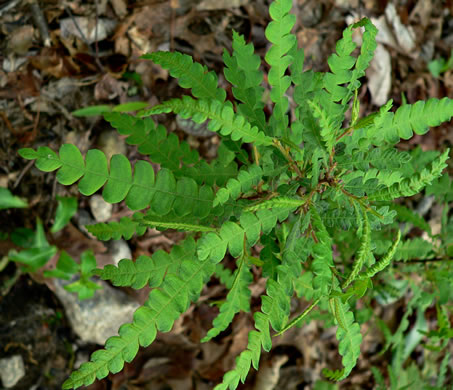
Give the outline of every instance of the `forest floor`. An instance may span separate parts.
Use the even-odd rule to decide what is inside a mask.
[[[129,2],[125,0],[62,1],[58,0],[40,1],[0,0],[0,187],[6,187],[29,203],[29,208],[0,211],[0,259],[15,247],[9,236],[15,229],[23,227],[34,229],[37,218],[42,220],[46,229],[51,226],[58,196],[73,196],[78,198],[78,212],[64,231],[47,237],[54,244],[77,258],[83,249],[91,248],[102,265],[112,262],[110,247],[91,238],[81,228],[84,219],[93,219],[97,209],[73,188],[56,185],[55,174],[42,174],[17,154],[18,148],[47,146],[57,151],[62,143],[74,142],[83,152],[96,147],[113,153],[124,152],[133,160],[138,154],[100,118],[76,118],[71,112],[90,105],[113,105],[134,101],[145,101],[154,104],[184,92],[167,73],[139,56],[157,50],[179,50],[222,75],[222,50],[231,50],[232,30],[238,31],[254,44],[258,54],[263,58],[267,48],[264,30],[269,21],[267,0],[150,0]],[[359,93],[362,117],[392,98],[396,106],[431,97],[453,97],[453,55],[453,0],[294,0],[297,22],[294,30],[305,53],[305,67],[326,72],[328,58],[346,26],[364,16],[371,18],[379,29],[377,55]],[[30,274],[20,273],[15,263],[10,263],[0,272],[0,359],[20,354],[26,375],[13,388],[22,389],[57,389],[77,364],[100,346],[81,342],[71,326],[51,281],[43,279],[42,273]],[[140,351],[138,356],[123,372],[93,384],[89,389],[211,389],[245,345],[251,324],[249,315],[241,314],[228,330],[206,345],[199,344],[217,309],[209,305],[210,300],[224,298],[225,291],[213,279],[210,292],[178,322],[175,330],[163,336],[149,349]],[[314,323],[277,340],[275,349],[262,359],[262,373],[253,372],[242,389],[312,389],[324,366],[339,360],[333,335]],[[370,366],[385,367],[387,358],[373,353],[373,345],[363,346],[367,352],[349,378],[341,384],[340,389],[371,389],[375,386]],[[133,259],[142,254],[149,255],[160,249],[168,250],[182,234],[151,231],[139,238],[134,238],[128,243]],[[400,147],[409,149],[419,144],[426,151],[453,144],[453,124],[446,124],[422,136],[415,136]],[[200,137],[188,134],[171,118],[161,117],[168,130],[187,140],[207,159],[216,155],[216,137]],[[128,214],[125,205],[121,202],[108,211],[110,221]],[[394,304],[384,316],[397,320],[401,317],[402,304]],[[125,289],[127,294],[140,303],[144,296]],[[264,284],[258,278],[253,289],[261,292]],[[220,85],[227,87],[226,81],[220,75]]]

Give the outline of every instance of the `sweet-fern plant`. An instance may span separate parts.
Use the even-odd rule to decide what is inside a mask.
[[[148,227],[186,231],[186,238],[169,253],[158,251],[154,255],[122,260],[117,267],[110,265],[96,271],[97,275],[117,286],[128,286],[138,289],[148,285],[152,288],[146,303],[136,311],[131,322],[120,327],[118,336],[108,338],[104,349],[98,350],[64,383],[63,389],[76,388],[122,370],[124,363],[134,360],[140,346],[149,346],[160,332],[170,332],[175,321],[198,297],[211,276],[217,276],[229,290],[212,327],[201,341],[211,340],[227,328],[238,312],[250,312],[252,268],[260,268],[266,283],[260,309],[253,314],[255,329],[249,333],[248,344],[216,389],[234,389],[245,380],[252,366],[257,370],[262,352],[271,350],[273,337],[307,320],[314,309],[327,312],[338,327],[336,335],[343,368],[324,372],[329,379],[340,380],[348,376],[359,358],[362,335],[356,311],[356,302],[370,290],[377,274],[390,266],[399,245],[402,233],[394,223],[397,211],[391,207],[393,200],[419,193],[443,172],[450,151],[413,154],[395,148],[399,140],[426,133],[429,128],[450,120],[453,115],[453,100],[446,98],[406,104],[393,112],[391,101],[374,114],[360,119],[357,92],[375,50],[377,28],[366,18],[346,28],[328,62],[330,71],[325,73],[304,70],[304,53],[291,31],[295,23],[291,0],[275,0],[269,10],[272,20],[265,30],[271,45],[265,56],[268,86],[264,85],[260,59],[241,35],[233,33],[233,53],[224,52],[224,77],[231,84],[234,101],[227,99],[226,90],[218,86],[218,76],[183,53],[157,52],[143,56],[164,68],[192,95],[170,100],[138,112],[135,116],[114,112],[105,113],[104,118],[141,153],[161,166],[156,174],[150,162],[141,160],[132,165],[124,155],[114,155],[109,162],[102,151],[92,149],[84,157],[74,145],[64,144],[57,153],[46,146],[21,149],[19,153],[26,159],[35,159],[37,168],[46,172],[57,170],[57,180],[66,186],[77,182],[80,193],[89,196],[101,189],[104,199],[111,204],[123,201],[135,214],[119,221],[88,226],[88,230],[102,240],[125,238],[143,234]],[[207,122],[207,128],[221,136],[217,159],[209,163],[187,144],[155,123],[153,115],[173,113],[197,123]],[[337,240],[346,230],[359,244],[354,254],[342,258],[337,249],[350,250],[350,246]],[[302,313],[292,315],[290,308],[294,294],[308,302]],[[363,29],[363,41],[358,54],[352,35],[354,29]],[[268,116],[263,99],[265,87],[269,87],[272,112]],[[221,263],[228,258],[236,258],[236,268],[231,271]]]

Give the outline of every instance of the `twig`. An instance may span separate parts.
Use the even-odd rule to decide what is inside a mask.
[[[273,144],[280,150],[286,159],[287,159],[291,166],[299,177],[302,178],[303,178],[302,172],[300,170],[296,163],[292,158],[290,154],[283,146],[280,142],[279,140],[275,139],[274,140]]]
[[[98,25],[99,17],[98,2],[97,0],[93,1],[95,2],[95,56],[96,60],[99,61],[99,55],[98,36]]]
[[[36,136],[39,123],[40,115],[40,109],[38,104],[38,108],[37,113],[35,117],[33,128],[32,132],[33,136]]]
[[[348,128],[340,135],[336,138],[336,143],[344,137],[350,133],[354,130],[354,127],[350,127]]]
[[[55,207],[54,202],[51,201],[49,206],[48,211],[45,222],[46,224],[50,221],[53,214],[54,210]],[[57,177],[55,174],[52,187],[51,200],[54,200],[55,198],[56,191],[57,185]]]
[[[10,132],[14,134],[15,132],[13,127],[7,116],[7,115],[4,111],[0,111],[0,116],[3,120],[10,131]]]
[[[37,0],[30,0],[30,5],[32,13],[32,17],[38,29],[42,39],[45,47],[51,47],[51,40],[50,36],[47,22],[45,17],[41,9]]]
[[[0,8],[0,16],[2,16],[2,15],[10,10],[20,3],[21,0],[12,0],[7,4]]]
[[[28,172],[33,165],[35,161],[36,160],[30,160],[26,165],[22,171],[19,175],[12,187],[14,189],[16,188],[22,179],[24,175]]]
[[[381,219],[384,219],[384,217],[373,209],[368,205],[367,205],[363,202],[362,198],[356,196],[348,192],[341,187],[338,187],[344,194],[351,198],[355,200],[364,208],[368,211],[376,216]]]
[[[174,43],[175,27],[175,8],[176,8],[180,5],[178,4],[174,0],[170,0],[171,15],[170,16],[170,50],[173,51],[175,42]]]
[[[90,48],[90,45],[85,35],[78,24],[72,12],[69,7],[65,5],[64,7],[66,12],[67,12],[72,21],[77,31],[78,31],[83,42]]]

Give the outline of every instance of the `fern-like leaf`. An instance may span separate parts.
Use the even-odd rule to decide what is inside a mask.
[[[237,178],[230,178],[225,187],[219,189],[217,192],[213,203],[214,207],[219,204],[224,204],[230,199],[236,200],[240,195],[245,193],[251,190],[253,186],[256,186],[263,176],[263,172],[262,168],[256,165],[250,165],[247,169],[243,169],[239,171]]]
[[[245,207],[245,211],[254,211],[266,209],[286,209],[291,210],[301,206],[307,202],[305,197],[300,198],[300,197],[279,196],[271,199],[265,200],[255,204]]]
[[[144,234],[146,230],[146,226],[140,225],[139,222],[131,218],[126,217],[122,217],[118,222],[99,223],[95,224],[86,226],[87,230],[97,238],[104,241],[111,240],[111,239],[118,240],[122,238],[122,237],[127,240],[131,239],[134,234],[140,236]]]
[[[216,100],[209,100],[205,99],[195,100],[188,96],[183,96],[183,99],[172,99],[154,107],[143,113],[143,116],[172,112],[177,114],[186,119],[190,118],[197,123],[201,123],[209,119],[208,129],[215,132],[218,132],[223,135],[230,135],[233,140],[241,140],[244,142],[253,143],[257,145],[272,145],[273,141],[255,126],[251,126],[242,115],[235,114],[230,105],[224,104]]]
[[[243,254],[244,244],[244,237],[245,235],[247,244],[251,246],[255,245],[259,238],[261,232],[266,234],[270,232],[278,222],[285,220],[289,214],[289,210],[269,210],[260,210],[255,214],[247,212],[243,212],[240,218],[240,224],[229,221],[225,222],[221,227],[219,233],[208,233],[200,239],[200,243],[198,251],[198,255],[201,260],[209,258],[216,263],[224,258],[227,248],[233,257],[238,257]]]
[[[159,51],[142,56],[143,59],[151,60],[165,69],[169,70],[171,76],[177,78],[179,85],[183,88],[191,88],[192,95],[198,98],[204,98],[215,99],[221,102],[225,101],[226,92],[217,86],[217,77],[216,73],[212,71],[208,71],[206,67],[194,61],[191,56],[177,52],[167,52]]]
[[[252,281],[253,279],[250,269],[246,261],[246,255],[243,255],[238,261],[237,269],[234,273],[234,277],[233,282],[229,289],[225,302],[220,307],[220,311],[217,317],[213,321],[213,328],[210,329],[205,337],[200,341],[205,342],[210,340],[226,329],[233,320],[235,315],[242,310],[246,312],[250,311],[250,302],[251,292],[248,286]]]
[[[318,104],[314,101],[310,100],[308,102],[310,107],[312,111],[313,116],[319,120],[321,131],[321,136],[325,144],[328,151],[332,150],[336,140],[336,132],[335,123],[332,122],[332,117]]]
[[[342,39],[337,42],[336,49],[336,53],[331,55],[328,60],[328,63],[332,73],[326,73],[323,78],[323,89],[316,94],[311,104],[313,112],[319,120],[322,138],[326,142],[327,150],[330,153],[338,135],[338,132],[341,127],[348,104],[353,95],[353,91],[357,90],[360,85],[358,79],[364,75],[365,70],[373,56],[373,52],[376,47],[375,37],[377,30],[368,19],[364,18],[359,22],[350,26],[344,30]],[[363,36],[363,42],[360,55],[357,59],[351,55],[356,46],[352,39],[352,29],[361,27],[365,27],[365,32]]]
[[[350,169],[356,169],[366,171],[369,167],[373,167],[379,170],[383,170],[387,169],[392,170],[397,170],[406,164],[411,160],[411,154],[405,151],[400,151],[394,148],[374,148],[364,151],[356,149],[348,151],[349,146],[356,148],[355,143],[351,142],[351,144],[347,143],[346,148],[346,153],[342,156],[336,156],[337,165],[339,168]],[[352,139],[349,136],[347,140]]]
[[[399,204],[392,204],[391,209],[396,211],[398,215],[399,220],[410,223],[415,226],[425,231],[431,236],[431,227],[427,221],[420,215],[417,212]]]
[[[401,232],[402,231],[398,230],[396,239],[395,241],[389,250],[383,257],[382,259],[371,267],[360,277],[358,278],[362,279],[367,278],[371,278],[376,274],[386,268],[390,263],[394,256],[401,238]]]
[[[439,390],[447,386],[445,382],[448,369],[449,361],[450,363],[451,353],[447,352],[441,362],[439,369],[439,373],[436,382],[436,386]]]
[[[101,379],[107,376],[109,372],[116,373],[122,370],[125,361],[130,363],[137,353],[139,346],[148,346],[153,342],[158,331],[166,332],[170,331],[175,321],[188,307],[190,302],[197,299],[204,285],[213,273],[215,268],[214,264],[209,261],[198,261],[191,259],[182,262],[178,274],[167,274],[161,286],[151,291],[150,295],[144,306],[140,307],[134,314],[133,322],[121,326],[119,330],[119,336],[110,337],[106,342],[105,349],[94,352],[90,362],[85,363],[63,383],[63,389],[69,389],[91,384],[96,378]]]
[[[233,31],[233,52],[231,56],[224,50],[223,59],[226,66],[224,69],[225,78],[233,85],[232,91],[235,98],[243,103],[237,106],[238,112],[242,115],[253,125],[264,131],[266,127],[266,121],[263,109],[265,104],[262,101],[262,96],[264,89],[261,85],[263,78],[263,74],[259,69],[261,62],[259,56],[254,53],[254,48],[252,43],[246,44],[243,36]]]
[[[396,251],[393,259],[396,261],[409,261],[413,259],[418,259],[420,260],[427,259],[429,255],[433,253],[434,249],[433,244],[427,241],[422,238],[415,238],[401,242]]]
[[[449,121],[453,115],[453,99],[446,98],[440,99],[432,98],[426,101],[418,101],[413,104],[407,104],[397,109],[395,113],[383,111],[379,117],[374,121],[375,125],[373,129],[368,134],[373,143],[378,146],[385,142],[392,144],[399,142],[400,138],[405,139],[410,139],[414,133],[421,135],[425,134],[430,128],[438,126],[442,123]]]
[[[227,180],[237,174],[237,164],[231,161],[227,164],[222,164],[219,160],[215,160],[210,164],[201,159],[197,151],[190,148],[187,142],[179,141],[178,137],[173,133],[168,134],[164,127],[160,125],[156,127],[152,118],[139,118],[115,112],[104,114],[104,118],[122,135],[128,135],[126,142],[131,145],[136,145],[139,152],[150,157],[152,162],[160,164],[160,166],[170,169],[176,177],[188,177],[192,178],[200,185],[204,183],[211,186],[215,183],[220,186],[224,184]]]
[[[178,274],[182,261],[188,260],[195,261],[195,254],[196,246],[193,238],[187,238],[184,242],[179,245],[173,247],[170,253],[164,252],[162,249],[157,251],[150,257],[142,255],[134,261],[127,259],[122,259],[117,266],[111,265],[107,265],[102,269],[97,269],[92,272],[102,279],[111,281],[114,286],[131,287],[135,289],[140,289],[147,285],[151,287],[160,287],[166,273]]]
[[[364,226],[361,241],[360,247],[357,253],[357,257],[353,265],[352,271],[345,282],[343,283],[342,288],[345,289],[356,279],[364,264],[366,259],[369,255],[371,251],[371,231],[367,215],[368,214],[364,211],[363,215],[364,217]]]
[[[204,232],[213,232],[217,230],[212,227],[198,223],[196,220],[192,221],[190,217],[179,217],[172,215],[173,213],[164,216],[154,215],[151,213],[147,213],[146,215],[140,218],[140,223],[146,226],[156,228],[160,230],[172,229],[181,231]]]
[[[104,118],[122,135],[127,135],[126,143],[130,145],[137,145],[139,152],[150,157],[152,161],[175,172],[179,172],[181,162],[188,164],[196,164],[199,160],[199,155],[196,150],[192,150],[186,142],[180,142],[176,134],[172,133],[168,134],[165,128],[161,125],[155,126],[153,119],[149,118],[139,118],[117,112],[105,113]]]
[[[88,151],[85,163],[80,152],[74,145],[66,144],[60,148],[60,156],[46,147],[40,147],[36,152],[32,149],[21,149],[20,153],[24,158],[37,160],[36,166],[42,170],[58,170],[57,179],[61,184],[70,185],[80,179],[78,186],[80,192],[84,195],[91,195],[103,186],[103,198],[110,203],[117,203],[125,199],[127,206],[132,210],[141,210],[150,205],[153,212],[158,215],[167,215],[172,209],[177,215],[182,216],[191,214],[197,216],[198,211],[201,217],[209,215],[211,209],[214,196],[212,189],[206,186],[199,187],[193,179],[182,177],[178,181],[170,170],[164,168],[159,171],[154,182],[154,171],[151,165],[144,161],[139,161],[135,164],[133,176],[131,165],[124,155],[114,155],[110,162],[110,173],[107,164],[106,156],[101,151],[94,149]]]
[[[282,129],[286,129],[288,125],[288,119],[286,112],[289,106],[288,99],[285,94],[291,83],[291,79],[285,73],[291,63],[292,59],[288,54],[296,43],[296,39],[295,35],[291,34],[291,30],[295,23],[295,15],[288,14],[292,7],[292,0],[276,0],[270,5],[269,12],[272,20],[268,25],[265,31],[266,38],[273,44],[265,55],[265,60],[270,66],[268,77],[268,81],[271,86],[270,98],[275,104],[271,120],[271,125],[274,121],[274,135],[279,136]]]
[[[326,73],[324,80],[324,86],[329,92],[333,101],[341,101],[342,106],[348,103],[351,98],[353,93],[360,85],[359,78],[363,77],[376,49],[376,39],[377,29],[367,18],[363,18],[361,21],[348,27],[343,33],[343,38],[338,41],[336,47],[336,54],[331,55],[328,60],[328,63],[332,73]],[[352,29],[361,27],[365,27],[360,55],[358,56],[357,61],[351,54],[356,46],[352,39]],[[341,84],[350,83],[346,86],[342,88]],[[351,70],[354,66],[355,64],[355,69]]]
[[[235,368],[225,374],[222,383],[215,387],[216,390],[225,389],[235,389],[240,381],[244,382],[251,366],[258,370],[258,368],[262,347],[265,351],[269,351],[271,347],[271,341],[269,327],[270,326],[277,331],[283,330],[288,320],[290,312],[290,303],[293,292],[293,280],[301,271],[301,259],[293,255],[292,251],[300,235],[301,219],[300,217],[293,226],[289,235],[285,249],[282,263],[277,268],[277,281],[271,278],[267,280],[266,287],[266,294],[262,298],[262,303],[261,312],[257,312],[254,316],[256,330],[250,331],[247,349],[240,354],[237,358]]]
[[[313,206],[311,209],[313,226],[316,233],[317,241],[314,245],[312,250],[314,259],[311,267],[314,274],[313,285],[315,292],[314,297],[317,298],[320,296],[327,296],[332,282],[332,276],[331,267],[333,267],[332,241],[316,209]]]
[[[322,370],[322,374],[328,379],[332,381],[338,381],[342,379],[345,371],[343,367],[343,369],[332,370],[325,368]]]
[[[37,159],[37,168],[44,167],[44,171],[59,169],[57,176],[58,182],[64,185],[70,185],[81,179],[78,185],[80,192],[84,195],[91,195],[104,186],[103,197],[108,203],[117,203],[125,199],[127,206],[133,210],[139,210],[148,206],[154,193],[154,190],[142,191],[147,187],[151,189],[154,183],[154,172],[152,166],[144,161],[138,161],[135,166],[134,175],[132,175],[131,165],[125,155],[114,155],[110,162],[110,173],[108,167],[107,160],[103,152],[96,149],[89,150],[84,160],[78,148],[71,144],[61,145],[58,156],[47,147],[41,147],[36,151],[27,148],[18,151],[25,159]]]
[[[355,366],[359,355],[360,355],[360,346],[362,341],[362,337],[359,324],[354,320],[354,316],[347,303],[343,303],[341,299],[337,298],[335,300],[335,316],[339,323],[339,325],[336,333],[336,337],[339,342],[339,352],[342,357],[342,363],[344,367],[341,371],[336,371],[334,375],[330,375],[330,379],[339,381],[346,378]]]
[[[446,161],[449,157],[449,149],[448,149],[443,153],[433,162],[429,168],[425,168],[419,173],[413,176],[382,190],[372,193],[368,196],[368,200],[372,201],[381,200],[390,200],[405,196],[411,196],[419,192],[427,185],[442,174],[443,169],[447,166]]]

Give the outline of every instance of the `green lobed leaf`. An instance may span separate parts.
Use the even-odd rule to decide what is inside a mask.
[[[233,30],[233,52],[231,57],[225,49],[223,54],[223,58],[225,65],[224,71],[225,77],[233,86],[232,90],[234,97],[243,103],[237,105],[238,112],[242,115],[253,125],[266,132],[266,121],[263,109],[265,104],[261,101],[264,89],[261,85],[263,78],[263,73],[259,70],[261,62],[259,56],[254,53],[254,48],[252,43],[246,44],[243,36]]]
[[[110,172],[107,168],[105,155],[100,150],[92,150],[88,151],[85,164],[80,153],[76,147],[68,144],[61,147],[64,158],[60,159],[56,153],[48,153],[47,149],[40,148],[34,153],[28,151],[24,154],[31,158],[37,158],[36,167],[42,167],[46,170],[54,170],[60,168],[57,174],[57,180],[63,184],[71,184],[80,178],[79,189],[83,195],[89,195],[100,189],[104,184],[103,196],[108,203],[116,203],[125,199],[127,206],[133,210],[145,209],[150,204],[153,211],[159,215],[168,214],[174,206],[174,202],[178,199],[178,213],[190,214],[196,217],[203,218],[209,215],[212,208],[213,192],[211,188],[206,186],[199,187],[197,192],[185,194],[188,180],[181,178],[183,184],[178,185],[175,177],[170,170],[163,168],[158,172],[156,180],[154,180],[154,170],[148,162],[138,161],[135,165],[133,174],[130,163],[124,155],[113,155],[110,164]],[[184,204],[188,205],[185,211],[180,207]],[[195,202],[194,208],[189,206]]]
[[[151,60],[169,71],[170,75],[178,79],[179,85],[183,88],[191,88],[192,95],[198,98],[206,98],[215,99],[221,102],[225,101],[226,92],[217,86],[217,77],[216,73],[212,71],[208,71],[206,67],[194,61],[191,56],[177,52],[166,52],[160,51],[144,55],[140,58]]]
[[[129,286],[135,289],[140,289],[147,285],[151,287],[159,287],[162,283],[166,273],[178,274],[182,261],[188,260],[196,261],[195,254],[195,242],[192,238],[188,238],[180,245],[174,246],[169,254],[161,250],[156,251],[151,257],[141,255],[134,261],[127,259],[122,259],[117,266],[107,265],[102,269],[97,269],[92,272],[104,280],[110,280],[114,286]]]
[[[406,178],[399,183],[397,183],[388,188],[383,189],[372,193],[368,195],[368,200],[372,201],[381,200],[390,200],[404,196],[411,196],[419,192],[427,185],[442,174],[443,169],[447,166],[446,161],[449,156],[449,149],[447,149],[428,167],[424,167],[420,172],[410,177]]]
[[[112,110],[112,106],[108,105],[93,105],[95,106],[90,106],[86,107],[76,110],[71,113],[73,116],[80,117],[89,117],[102,115],[106,112],[108,112]]]
[[[69,280],[73,275],[79,271],[79,266],[67,252],[63,250],[61,253],[56,265],[56,268],[51,270],[47,270],[43,273],[45,277],[54,277],[62,279]]]
[[[295,35],[291,34],[291,30],[295,23],[296,17],[288,12],[292,9],[292,0],[277,0],[272,2],[269,8],[269,13],[272,19],[265,31],[266,37],[272,44],[265,56],[266,62],[271,66],[268,75],[268,81],[271,87],[270,99],[275,103],[270,122],[273,126],[274,135],[279,136],[288,125],[288,119],[286,112],[289,106],[288,99],[285,94],[291,83],[290,77],[284,74],[291,63],[292,57],[288,54],[295,44],[296,40]]]
[[[7,188],[1,187],[0,188],[0,210],[4,209],[13,208],[24,208],[28,207],[28,206],[27,202],[18,197],[13,195]]]
[[[50,230],[52,233],[56,233],[64,227],[75,214],[77,211],[77,198],[61,197],[57,196],[58,204],[56,212],[54,224]]]
[[[56,246],[48,246],[46,247],[36,247],[23,250],[19,251],[11,250],[8,254],[8,258],[12,261],[24,264],[29,272],[34,272],[43,266],[56,254],[57,250]]]
[[[397,109],[395,113],[389,112],[383,112],[377,121],[375,119],[375,125],[368,134],[376,145],[380,145],[384,142],[392,144],[396,143],[401,139],[410,139],[414,133],[421,135],[425,134],[431,127],[439,126],[441,123],[449,121],[453,115],[453,100],[446,97],[441,99],[432,98],[425,101],[418,101],[413,104],[406,104]]]
[[[242,115],[236,114],[233,110],[230,105],[214,100],[201,99],[195,100],[187,95],[180,99],[175,99],[169,100],[144,112],[143,116],[153,115],[163,113],[173,112],[184,118],[190,118],[197,123],[201,123],[209,119],[208,129],[214,132],[218,132],[223,135],[230,135],[233,141],[242,140],[242,142],[254,143],[257,145],[272,145],[273,141],[255,126],[251,126]]]
[[[246,312],[250,311],[250,304],[251,292],[248,286],[252,281],[253,279],[250,269],[246,261],[246,257],[242,256],[237,262],[237,268],[233,275],[233,279],[227,295],[226,300],[220,307],[219,313],[213,321],[213,326],[201,341],[206,342],[210,340],[226,329],[233,320],[235,315],[242,310]]]
[[[364,223],[363,233],[360,242],[360,247],[357,253],[356,259],[353,265],[351,272],[346,280],[342,286],[343,289],[347,288],[357,277],[365,263],[365,261],[371,252],[371,231],[366,211],[363,211]]]
[[[188,306],[189,300],[197,300],[202,288],[214,271],[214,265],[208,261],[183,260],[178,274],[168,274],[160,288],[152,290],[149,297],[144,306],[140,307],[134,314],[133,322],[129,324],[123,324],[119,330],[119,335],[107,340],[105,349],[99,350],[92,354],[90,362],[83,363],[79,369],[73,372],[69,378],[63,383],[63,389],[69,389],[91,384],[96,378],[101,379],[107,376],[110,372],[115,373],[121,371],[125,361],[130,362],[137,354],[139,346],[146,347],[154,341],[158,330],[166,332],[170,330],[174,322]]]
[[[359,355],[360,355],[360,347],[362,340],[362,336],[360,330],[360,325],[354,320],[354,316],[348,305],[344,303],[338,298],[336,301],[336,309],[341,310],[342,325],[337,328],[336,337],[339,342],[339,352],[342,357],[342,363],[344,367],[341,377],[335,380],[340,380],[346,378],[355,366]]]
[[[99,223],[85,226],[88,231],[100,240],[105,241],[112,239],[117,240],[121,238],[128,240],[136,233],[138,237],[144,234],[146,230],[146,226],[142,226],[139,222],[133,219],[127,217],[123,217],[118,221],[111,222],[105,223]]]

